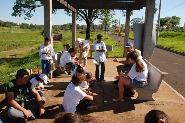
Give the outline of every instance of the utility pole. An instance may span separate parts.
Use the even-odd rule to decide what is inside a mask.
[[[163,0],[160,0],[159,7],[158,20],[157,30],[156,37],[156,45],[158,42],[159,33],[160,23],[160,17],[161,5],[161,1]]]

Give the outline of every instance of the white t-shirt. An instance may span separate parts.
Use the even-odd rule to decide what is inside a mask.
[[[70,53],[66,52],[68,53],[63,54],[60,59],[60,66],[64,67],[66,64],[67,63],[71,62],[71,57]]]
[[[132,65],[131,69],[127,75],[132,79],[136,79],[138,81],[147,81],[148,75],[148,71],[147,64],[145,63],[143,59],[140,59],[144,66],[145,71],[144,69],[144,71],[140,73],[141,72],[136,72],[136,63]]]
[[[35,77],[33,77],[30,81],[34,87],[40,88],[44,88],[44,86],[43,82],[40,82],[35,79]],[[26,91],[29,92],[29,90]],[[37,90],[40,91],[42,90]]]
[[[104,53],[104,52],[101,52],[95,51],[101,49],[105,50],[105,52],[107,51],[105,43],[102,41],[99,43],[96,42],[98,41],[94,42],[94,47],[95,53],[94,58],[96,61],[98,57],[100,63],[101,62],[105,62],[106,61],[106,57]]]
[[[65,91],[62,105],[63,105],[65,112],[75,113],[74,112],[76,111],[76,107],[79,103],[81,99],[82,100],[87,94],[80,89],[80,87],[75,85],[71,82],[70,82],[66,89],[66,91]]]
[[[89,87],[88,83],[86,82],[88,81],[86,81],[82,82],[79,86],[79,87],[86,89],[90,88]]]
[[[42,60],[51,60],[53,55],[54,57],[55,55],[55,53],[53,47],[51,45],[45,46],[44,44],[40,46],[39,55],[40,56]],[[42,54],[42,52],[48,52],[48,54]]]

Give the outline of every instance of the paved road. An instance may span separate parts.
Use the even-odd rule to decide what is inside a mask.
[[[166,82],[173,88],[178,92],[184,97],[185,97],[185,56],[180,55],[161,49],[157,48],[156,47],[151,61],[150,62],[159,69],[164,72],[169,73],[164,76],[163,80]],[[121,42],[124,42],[124,37],[122,37],[121,38],[119,43],[119,39],[121,37],[119,36],[111,34],[109,34],[115,41],[121,45],[124,43],[120,43]],[[132,40],[128,40],[132,42],[134,41]]]

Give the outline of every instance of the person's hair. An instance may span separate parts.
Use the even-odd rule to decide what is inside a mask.
[[[63,44],[63,46],[66,46],[66,44]]]
[[[70,53],[74,52],[74,48],[71,48],[67,51]]]
[[[100,37],[104,37],[100,34],[98,34],[97,37],[97,39],[102,38]]]
[[[85,75],[80,73],[77,73],[73,75],[72,78],[72,83],[77,86],[79,85],[85,80],[86,76]]]
[[[143,123],[168,123],[169,121],[168,122],[168,117],[163,111],[159,110],[152,110],[148,112],[145,117],[145,122]]]
[[[87,72],[86,75],[86,79],[91,79],[92,77],[92,73],[91,72]]]
[[[57,114],[55,118],[54,123],[94,123],[96,121],[93,117],[85,115],[82,116],[82,115],[75,113],[68,113],[62,112],[58,114]]]
[[[45,41],[50,41],[50,38],[46,37],[45,36]]]
[[[28,71],[24,69],[20,69],[17,71],[16,78],[17,80],[19,76],[21,78],[25,75],[29,75]]]
[[[68,44],[66,44],[66,46],[71,46]]]
[[[130,58],[136,62],[136,72],[143,72],[144,70],[144,66],[140,59],[139,58],[138,53],[135,51],[133,51],[128,54],[128,58]]]
[[[76,72],[79,73],[83,73],[84,71],[83,67],[79,65],[78,66],[76,69]]]

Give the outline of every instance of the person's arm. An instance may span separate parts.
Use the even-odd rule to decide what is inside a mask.
[[[42,100],[40,96],[40,95],[34,87],[31,91],[32,91],[32,92],[35,96],[37,101],[38,101],[39,105],[40,117],[43,113],[44,115],[45,110],[44,106],[42,102]]]
[[[7,92],[7,96],[8,104],[18,110],[22,111],[26,117],[27,118],[31,117],[31,112],[30,112],[24,108],[19,105],[14,99],[14,93],[12,92]]]
[[[124,64],[130,64],[130,61],[128,60],[120,60],[116,58],[112,61]]]
[[[91,100],[89,101],[93,100],[93,96],[89,95],[87,95],[83,98],[89,100]]]

